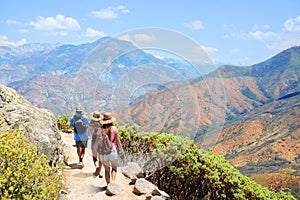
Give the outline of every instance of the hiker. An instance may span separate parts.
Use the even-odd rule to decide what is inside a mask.
[[[83,110],[81,106],[77,106],[75,110],[75,115],[71,118],[70,123],[70,127],[74,129],[74,139],[76,144],[77,152],[78,158],[79,156],[79,161],[78,166],[79,168],[83,168],[84,167],[83,160],[85,153],[85,149],[87,146],[88,138],[89,140],[87,133],[87,127],[89,124],[89,120],[84,116],[83,115]]]
[[[94,176],[98,176],[99,174],[99,178],[102,178],[102,175],[100,174],[102,166],[102,164],[100,160],[98,160],[97,152],[98,151],[94,150],[94,146],[97,138],[97,132],[101,125],[100,121],[102,117],[100,113],[101,112],[95,111],[92,116],[89,126],[88,131],[88,135],[91,139],[91,143],[92,157],[94,164],[95,168],[95,172],[93,174]]]
[[[124,154],[124,153],[121,142],[118,135],[118,131],[117,127],[113,125],[114,120],[116,119],[112,117],[112,113],[108,112],[103,114],[103,119],[100,120],[102,127],[98,129],[97,135],[98,135],[94,148],[98,150],[99,159],[102,163],[105,169],[105,177],[107,185],[111,182],[114,182],[116,178],[117,169],[118,165],[118,155],[117,146],[120,153],[120,154]],[[112,146],[110,153],[104,153],[102,149],[104,141],[105,136],[109,139],[110,143]],[[111,172],[110,170],[110,166],[112,167]]]

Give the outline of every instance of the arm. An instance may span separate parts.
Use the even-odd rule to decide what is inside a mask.
[[[116,144],[120,152],[121,152],[123,155],[124,151],[122,147],[122,144],[118,134],[118,130],[114,125],[111,129],[112,133],[113,131],[115,135],[115,138]]]
[[[99,128],[97,133],[97,137],[95,142],[94,147],[92,150],[92,153],[93,157],[96,157],[99,143],[100,142],[100,138],[98,134],[100,128]]]
[[[74,125],[75,127],[74,123],[75,121],[73,116],[70,121],[70,127],[73,131],[74,129]]]
[[[124,150],[123,150],[121,141],[117,133],[116,136],[116,143],[121,153],[124,154]]]
[[[84,118],[84,124],[87,128],[89,124],[90,123],[88,119],[85,117]]]
[[[88,131],[87,134],[90,139],[92,136],[93,130],[94,132],[94,126],[93,128],[90,124],[88,127]]]

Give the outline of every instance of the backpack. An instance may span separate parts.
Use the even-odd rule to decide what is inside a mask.
[[[107,155],[111,153],[112,151],[113,145],[108,136],[110,134],[110,130],[106,129],[102,129],[102,130],[103,132],[101,133],[100,139],[100,143],[98,145],[98,153],[103,155]],[[108,134],[105,133],[102,133],[107,131]]]
[[[75,122],[74,121],[75,128],[75,132],[79,134],[81,134],[85,132],[86,128],[85,124],[84,126],[84,121],[83,116],[77,117],[79,116],[74,116]]]

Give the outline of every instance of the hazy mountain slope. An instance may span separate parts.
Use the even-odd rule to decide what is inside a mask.
[[[207,133],[207,130],[213,131],[213,126],[229,121],[269,103],[280,97],[300,90],[299,85],[299,79],[300,67],[297,63],[300,58],[300,47],[293,47],[276,55],[268,60],[259,64],[247,67],[224,66],[202,78],[196,79],[189,82],[179,82],[167,84],[165,90],[156,91],[147,94],[129,107],[129,111],[124,111],[118,110],[120,121],[132,122],[147,128],[152,127],[193,137],[197,140]],[[152,120],[154,115],[156,120]],[[190,130],[190,133],[185,132]]]
[[[48,108],[57,113],[66,113],[73,109],[75,104],[82,104],[86,111],[91,112],[97,107],[106,110],[112,109],[112,105],[111,101],[114,92],[119,91],[123,93],[129,90],[129,95],[134,92],[134,97],[139,96],[147,92],[149,86],[144,84],[145,80],[149,80],[160,84],[151,86],[155,88],[170,81],[183,80],[200,76],[189,69],[185,69],[181,64],[171,65],[164,61],[156,58],[135,47],[132,43],[108,37],[104,37],[92,43],[77,45],[50,45],[36,44],[30,46],[26,45],[16,48],[0,47],[0,69],[1,83],[5,84],[15,89],[37,106]],[[139,91],[134,91],[136,86],[141,87]],[[111,90],[107,93],[108,88]]]
[[[255,77],[257,81],[257,84],[267,97],[275,99],[285,95],[293,92],[300,91],[299,79],[300,75],[300,47],[293,47],[279,53],[271,58],[263,62],[248,67],[226,66],[226,65],[221,67],[217,70],[207,75],[207,77],[213,77],[219,74],[224,78],[232,78],[242,76],[242,77],[246,76]]]
[[[299,161],[300,143],[300,95],[285,100],[275,101],[264,106],[249,113],[244,116],[237,122],[224,128],[220,134],[218,143],[213,146],[213,151],[226,157],[236,166],[243,166],[255,163],[263,166],[264,164],[271,165],[275,165],[277,161],[283,164]]]
[[[177,134],[186,135],[194,138],[200,148],[209,148],[215,153],[223,155],[243,173],[252,175],[258,181],[271,188],[276,188],[286,187],[291,188],[294,194],[298,194],[300,183],[299,179],[300,147],[300,87],[299,79],[300,67],[300,47],[293,47],[278,54],[264,62],[249,67],[223,66],[206,76],[187,82],[169,83],[166,90],[154,91],[144,96],[137,101],[126,110],[117,110],[118,119],[136,123],[146,130],[168,131]],[[263,181],[259,173],[268,173],[269,181]],[[288,183],[286,177],[290,177]]]

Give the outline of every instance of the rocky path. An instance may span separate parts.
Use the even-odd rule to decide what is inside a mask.
[[[75,143],[73,139],[73,134],[68,134],[62,133],[62,138],[66,146],[66,154],[68,157],[68,161],[69,167],[63,170],[63,176],[65,185],[63,190],[65,194],[61,194],[59,198],[61,200],[77,200],[102,199],[106,199],[113,200],[111,199],[126,200],[145,199],[145,197],[135,195],[133,192],[133,187],[135,186],[129,184],[130,180],[124,176],[121,172],[121,168],[119,168],[117,173],[116,184],[118,184],[122,190],[118,195],[110,196],[106,195],[106,185],[105,178],[94,177],[93,173],[95,170],[92,159],[91,152],[90,148],[86,149],[87,150],[83,161],[85,165],[83,169],[77,169],[78,157],[76,151],[76,147],[73,146]],[[101,172],[104,177],[104,167]]]

